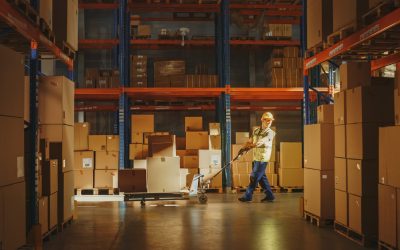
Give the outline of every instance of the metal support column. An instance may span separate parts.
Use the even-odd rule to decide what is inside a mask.
[[[334,96],[334,93],[336,81],[335,72],[337,69],[336,65],[329,63],[329,73],[328,71],[329,81],[328,79],[329,83],[328,92],[331,99],[333,100]]]
[[[303,81],[304,80],[303,110],[304,117],[303,118],[303,123],[306,124],[310,124],[310,107],[309,90],[308,75],[306,74],[305,73]],[[301,18],[302,22],[301,29],[301,44],[303,56],[304,59],[306,55],[307,45],[307,0],[303,0],[303,15]]]
[[[230,25],[229,0],[222,0],[221,5],[221,12],[220,27],[218,30],[218,38],[220,42],[221,50],[218,54],[221,58],[220,62],[221,66],[220,76],[221,82],[220,86],[229,88],[230,84]],[[219,107],[220,111],[220,121],[222,134],[221,138],[222,142],[222,164],[223,166],[230,162],[231,156],[231,123],[230,100],[230,93],[223,93],[220,98],[220,103]],[[223,173],[223,188],[231,188],[231,168],[226,168]]]
[[[39,224],[38,217],[38,199],[37,195],[38,187],[38,175],[37,177],[38,169],[38,154],[37,156],[38,149],[38,145],[37,141],[38,135],[38,94],[37,96],[38,88],[37,70],[38,68],[38,50],[37,52],[38,45],[36,41],[32,41],[31,44],[30,67],[29,76],[30,74],[30,112],[29,137],[29,151],[30,153],[28,161],[29,161],[27,172],[28,179],[27,180],[29,202],[28,203],[28,232],[31,230],[33,226]]]
[[[119,53],[119,62],[120,80],[120,84],[121,88],[127,87],[129,84],[129,40],[127,20],[128,15],[127,8],[127,0],[119,0],[119,40],[120,44]],[[127,168],[129,165],[129,138],[130,140],[129,131],[129,108],[128,97],[125,93],[121,93],[119,101],[119,134],[120,138],[119,167],[121,169]]]

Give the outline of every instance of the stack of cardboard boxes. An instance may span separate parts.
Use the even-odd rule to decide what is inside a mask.
[[[381,127],[379,129],[379,185],[378,189],[379,231],[379,241],[390,248],[397,249],[400,247],[400,226],[399,222],[400,214],[400,177],[398,169],[400,151],[397,145],[400,140],[400,88],[400,72],[398,67],[396,73],[394,96],[395,126]]]
[[[286,47],[282,49],[273,49],[271,58],[269,60],[265,65],[265,69],[267,74],[267,82],[270,78],[272,82],[272,87],[278,88],[293,87],[301,87],[303,83],[303,58],[299,57],[299,47]],[[272,76],[268,77],[270,73]]]
[[[5,249],[17,249],[25,244],[26,240],[26,227],[26,207],[24,151],[24,56],[0,45],[0,53],[2,56],[0,59],[1,72],[0,70],[0,128],[0,148],[2,152],[0,159],[1,162],[0,169],[0,246]],[[25,120],[30,119],[25,116]]]
[[[131,67],[130,74],[131,86],[134,87],[147,87],[148,78],[147,75],[147,64],[148,60],[147,56],[141,55],[133,55],[135,56],[131,56]]]
[[[119,88],[120,86],[120,75],[118,70],[116,69],[104,69],[100,70],[93,68],[87,68],[85,72],[85,88]]]
[[[89,151],[89,123],[75,123],[74,128],[74,163],[74,177],[75,183],[74,187],[77,189],[90,189],[94,187],[93,183],[94,179],[94,167],[95,163],[94,159],[94,151]]]
[[[393,82],[381,79],[370,79],[370,63],[360,63],[355,62],[340,65],[341,88],[343,91],[335,94],[334,114],[335,132],[335,214],[336,222],[370,239],[376,239],[377,235],[378,202],[378,126],[393,125],[394,119]]]
[[[333,0],[308,0],[307,3],[307,48],[311,48],[325,41],[328,35],[332,33],[332,4]]]
[[[42,4],[51,4],[53,9],[52,22],[52,28],[55,35],[56,43],[59,48],[64,48],[63,43],[64,43],[73,50],[76,51],[78,50],[78,0],[63,0],[57,1],[57,4],[52,4],[52,1],[45,0]]]
[[[43,161],[43,167],[54,164],[57,164],[58,186],[57,190],[51,189],[47,194],[49,197],[49,214],[51,214],[56,206],[51,202],[54,194],[57,193],[58,225],[70,220],[73,216],[74,204],[74,180],[73,176],[74,162],[74,134],[74,83],[62,76],[53,76],[51,77],[41,77],[39,87],[39,120],[40,124],[39,131],[39,135],[42,143],[40,149]],[[57,175],[48,175],[50,176],[43,175],[43,185],[48,185],[50,180]],[[42,169],[48,172],[48,169]]]
[[[286,188],[302,188],[304,185],[304,174],[302,161],[302,143],[298,142],[280,142],[279,165],[279,186]]]
[[[262,39],[266,39],[264,40],[277,38],[290,39],[292,36],[292,24],[275,24],[265,23],[264,25],[264,29],[262,35]]]
[[[179,60],[173,61],[160,61],[154,62],[154,77],[155,87],[186,87],[185,66],[185,61]]]
[[[185,87],[190,88],[213,88],[217,87],[218,83],[218,76],[216,75],[202,75],[198,74],[200,75],[185,75]]]
[[[323,105],[318,107],[318,124],[308,125],[304,126],[304,211],[313,215],[317,216],[323,220],[333,220],[335,214],[334,203],[335,205],[334,178],[334,136],[333,113],[333,105]]]

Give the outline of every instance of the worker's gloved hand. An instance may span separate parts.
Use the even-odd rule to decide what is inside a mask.
[[[256,145],[255,144],[251,142],[247,142],[244,146],[243,148],[248,150],[254,148]]]

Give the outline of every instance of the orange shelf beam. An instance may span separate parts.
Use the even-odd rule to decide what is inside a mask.
[[[76,89],[75,90],[75,100],[118,100],[121,92],[119,88],[113,88],[105,89],[97,88],[99,89],[91,88],[78,88]]]

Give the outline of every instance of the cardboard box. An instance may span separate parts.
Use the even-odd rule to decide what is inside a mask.
[[[209,134],[214,136],[221,135],[220,127],[220,123],[209,123]]]
[[[91,189],[94,187],[93,183],[94,175],[93,177],[94,170],[92,169],[88,169],[86,170],[75,170],[73,171],[74,177],[74,188],[79,189]]]
[[[239,159],[238,162],[252,162],[253,160],[253,151],[251,150],[248,152]],[[240,145],[234,144],[232,146],[232,150],[231,159],[232,159],[239,154],[238,153],[242,147],[244,145]],[[272,158],[271,156],[271,160],[272,162]]]
[[[70,171],[74,168],[73,163],[74,165],[74,153],[73,149],[74,143],[74,127],[67,125],[40,125],[39,129],[40,139],[46,139],[49,143],[54,142],[62,142],[62,153],[61,158],[58,163],[62,165],[62,172]]]
[[[360,196],[377,197],[378,172],[378,162],[375,160],[359,160],[347,159],[347,164],[348,192],[350,194]]]
[[[219,135],[215,135],[217,136],[210,135],[209,138],[209,149],[214,150],[221,150],[221,136]]]
[[[366,86],[371,85],[371,66],[369,62],[348,62],[340,65],[339,69],[341,88],[339,89],[344,90],[351,89],[360,86]]]
[[[308,125],[304,126],[304,167],[307,168],[323,170],[333,170],[334,166],[334,127],[333,123],[331,124],[316,124]],[[286,152],[281,149],[281,152]]]
[[[95,159],[96,157],[96,164],[95,166],[96,170],[114,170],[118,169],[119,159],[119,152],[109,152],[99,151],[101,152],[96,152]]]
[[[199,169],[188,169],[188,175],[186,175],[186,182],[188,187],[190,188],[192,182],[195,175],[198,174]]]
[[[190,131],[186,132],[186,149],[208,149],[209,147],[209,141],[208,132],[204,131],[203,132],[199,131],[195,132],[188,132]]]
[[[356,159],[378,159],[378,125],[376,124],[358,123],[360,124],[350,124],[346,125],[346,131],[347,135],[346,144],[346,154],[347,158]]]
[[[0,115],[23,118],[27,116],[23,114],[26,109],[29,113],[29,89],[25,87],[29,87],[29,83],[25,86],[25,80],[24,76],[25,68],[24,55],[0,44],[0,54],[2,55],[0,59],[0,68],[1,66],[0,77],[1,81],[0,88]],[[28,99],[24,98],[25,92],[28,94]],[[26,102],[27,106],[24,105]]]
[[[211,181],[209,188],[221,188],[222,186],[222,174],[218,174],[220,175],[215,176]],[[211,168],[207,169],[199,169],[199,173],[205,175],[205,176],[209,176],[214,174],[221,170],[219,169],[221,168]]]
[[[203,129],[203,122],[202,117],[185,117],[185,131],[202,131]]]
[[[82,150],[88,150],[89,148],[89,143],[88,139],[89,133],[89,123],[75,123],[74,126],[74,149],[75,151]]]
[[[142,132],[132,132],[131,135],[131,143],[134,144],[143,144],[144,141],[143,134]]]
[[[347,123],[346,120],[346,92],[344,91],[336,93],[335,92],[334,99],[335,100],[334,107],[334,124],[337,125],[342,125]]]
[[[74,154],[74,170],[83,170],[94,169],[94,165],[95,161],[94,156],[94,152],[92,151],[75,151]]]
[[[107,142],[106,135],[89,135],[89,150],[90,150],[98,152],[102,151],[106,151],[107,146],[106,148]]]
[[[62,178],[60,178],[59,179],[58,204],[58,222],[59,224],[65,222],[70,219],[71,219],[74,211],[74,171],[68,171],[70,172],[66,172],[62,173]],[[60,179],[62,183],[60,185]]]
[[[334,170],[326,170],[304,169],[304,210],[321,218],[330,219],[335,219],[335,207],[334,176]]]
[[[281,142],[280,145],[280,168],[302,168],[302,160],[302,143],[300,142]]]
[[[310,48],[324,41],[328,35],[332,33],[332,0],[311,0],[307,2],[307,48]]]
[[[249,185],[250,181],[250,175],[248,174],[239,174],[239,179],[240,187],[247,187]]]
[[[63,41],[67,42],[72,49],[76,51],[78,50],[78,0],[62,0],[57,2],[57,4],[53,4],[53,31],[55,34],[57,44],[62,44]]]
[[[180,163],[179,157],[155,157],[151,158],[147,158],[147,191],[150,193],[177,192],[181,191],[180,190]]]
[[[183,156],[183,168],[189,168],[187,169],[194,168],[199,168],[199,157],[197,156]]]
[[[207,169],[211,167],[209,166],[216,167],[218,166],[221,167],[221,150],[199,150],[199,168],[202,169]]]
[[[142,169],[136,169],[130,170],[127,169],[123,170],[119,170],[118,173],[118,186],[121,192],[145,192],[147,191],[146,182],[146,170]]]
[[[251,172],[251,164],[250,164],[246,162],[234,162],[232,166],[232,173],[235,174],[250,174]]]
[[[244,144],[248,142],[249,140],[249,136],[250,138],[249,132],[236,132],[235,134],[236,144]]]
[[[38,201],[39,219],[39,223],[41,226],[41,234],[43,235],[48,232],[49,228],[49,201],[47,196],[43,196],[45,197],[40,197]]]
[[[399,89],[395,89],[394,92],[394,115],[395,113],[394,119],[395,121],[395,125],[400,125],[400,93]],[[400,83],[400,80],[399,81]]]
[[[177,75],[185,75],[185,61],[181,60],[175,60],[173,61],[160,61],[154,62],[154,78],[156,82],[160,77],[161,77]]]
[[[134,132],[154,132],[154,115],[132,115],[131,118],[131,131]]]
[[[275,162],[269,162],[267,165],[265,173],[268,174],[273,174],[277,173],[275,171]]]
[[[317,117],[318,123],[324,123],[333,124],[334,122],[334,105],[330,104],[326,105],[322,105],[318,106],[317,111]]]
[[[156,136],[150,136],[149,139],[149,156],[152,157],[175,157],[176,155],[176,148],[175,135],[158,135]]]
[[[39,102],[38,113],[39,117],[38,118],[41,124],[52,125],[61,125],[63,124],[73,126],[74,124],[74,83],[67,78],[62,76],[52,76],[50,77],[41,77],[40,79],[38,96]]]
[[[344,158],[339,158],[335,157],[335,166],[334,170],[335,178],[335,189],[338,190],[347,192],[347,160]]]
[[[346,158],[346,139],[347,141],[346,132],[346,125],[335,125],[334,130],[336,131],[334,132],[335,138],[335,157]]]
[[[378,198],[378,202],[379,220],[378,218],[379,226],[379,241],[383,242],[391,246],[398,247],[398,237],[396,232],[398,227],[397,222],[397,213],[398,209],[397,204],[398,203],[397,198],[397,192],[396,188],[390,186],[379,184],[378,186],[379,194]]]
[[[282,187],[303,187],[304,185],[304,173],[303,168],[279,168],[279,185]]]
[[[278,175],[276,174],[268,174],[270,173],[266,174],[267,178],[268,181],[271,187],[275,187],[278,186]]]
[[[24,116],[24,121],[29,122],[30,122],[30,84],[29,80],[30,81],[29,77],[25,76],[24,79],[24,108],[23,113],[24,111],[23,118]],[[2,112],[1,110],[0,112]]]
[[[149,25],[138,25],[138,29],[137,34],[138,37],[151,37],[151,26]]]
[[[398,188],[400,187],[400,171],[399,164],[400,148],[396,146],[400,140],[400,126],[393,126],[391,127],[383,127],[379,128],[379,183],[389,185]]]
[[[272,87],[277,88],[285,88],[286,86],[286,70],[283,68],[273,68],[271,69],[272,81]]]
[[[118,188],[118,170],[97,170],[96,168],[95,173],[95,180],[94,182],[95,188]]]
[[[2,216],[3,221],[1,227],[4,227],[3,236],[3,240],[2,245],[3,249],[17,249],[25,245],[26,241],[26,196],[25,198],[26,192],[25,190],[26,186],[25,182],[22,182],[10,185],[0,188],[0,203],[2,206],[3,211]]]
[[[364,0],[333,0],[333,31],[336,31],[350,24],[354,23],[356,24],[361,15],[365,14],[369,8],[369,2]]]
[[[176,149],[179,150],[185,150],[186,146],[186,138],[184,137],[175,137],[176,143]]]
[[[392,94],[393,88],[392,83],[387,85],[367,86],[359,87],[353,88],[355,89],[346,90],[346,96],[347,104],[346,102],[347,117],[346,119],[348,124],[353,123],[377,123],[381,125],[392,125],[394,121],[393,112],[394,114],[394,99]]]
[[[23,118],[14,118],[10,117],[0,116],[0,150],[5,153],[0,154],[1,169],[0,180],[0,186],[8,185],[19,182],[24,181],[25,170],[24,161],[24,122]]]
[[[48,196],[58,191],[58,174],[59,176],[58,169],[58,161],[56,160],[49,160],[51,161],[46,161],[43,163],[42,174],[43,179],[41,180],[43,181],[42,190],[43,195]]]
[[[338,190],[335,190],[335,221],[336,221],[345,226],[348,226],[348,196],[346,192]]]
[[[119,136],[115,135],[107,135],[106,138],[106,151],[111,151],[115,152],[119,151],[120,146],[119,143]]]
[[[232,177],[232,183],[233,181],[232,186],[234,187],[238,187],[242,186],[240,184],[239,174],[233,174]]]
[[[143,160],[133,160],[133,168],[136,169],[147,169],[147,160],[145,159]]]
[[[355,231],[361,234],[371,237],[377,237],[378,235],[377,228],[378,230],[378,207],[377,209],[378,204],[377,197],[361,197],[349,194],[349,211],[348,215],[349,223],[349,227]]]
[[[285,58],[294,58],[299,56],[299,47],[296,47],[292,46],[290,47],[284,47],[283,50],[283,54]]]
[[[55,193],[49,196],[49,226],[48,224],[49,230],[50,230],[57,226],[58,218],[58,193]]]

